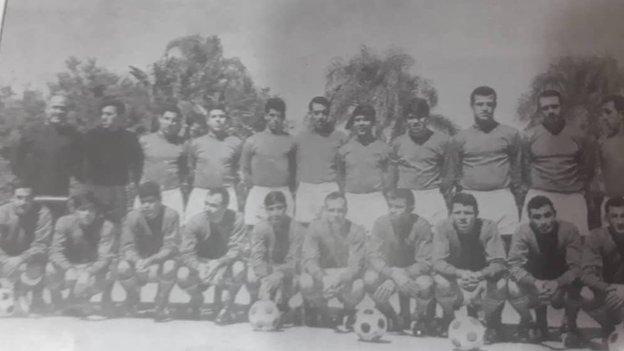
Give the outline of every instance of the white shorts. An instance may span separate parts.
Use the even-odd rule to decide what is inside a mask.
[[[162,204],[177,212],[181,219],[182,219],[185,211],[184,210],[185,206],[184,205],[183,195],[180,188],[173,189],[161,191],[161,200]],[[141,204],[140,200],[138,196],[136,196],[134,201],[133,208],[138,209]]]
[[[266,214],[264,204],[264,200],[267,194],[272,191],[280,191],[284,193],[287,204],[287,214],[292,217],[294,210],[294,203],[292,194],[287,186],[281,187],[270,187],[256,186],[254,185],[250,190],[247,197],[244,210],[244,216],[245,224],[250,225],[255,225],[262,219],[266,218]]]
[[[446,219],[448,216],[448,211],[446,202],[439,189],[431,189],[427,190],[412,190],[415,201],[414,210],[413,212],[427,220],[431,225],[435,225],[442,220]]]
[[[324,204],[325,197],[332,192],[339,191],[337,183],[333,182],[329,182],[317,184],[300,182],[296,193],[295,206],[295,219],[300,222],[304,223],[308,223],[319,216]]]
[[[377,192],[360,194],[350,193],[345,194],[348,204],[347,218],[354,223],[361,225],[366,229],[369,236],[376,219],[388,213],[388,206],[385,198],[382,192]]]
[[[534,197],[540,195],[545,196],[551,200],[557,213],[557,218],[571,223],[575,225],[583,237],[589,234],[588,223],[588,211],[585,198],[582,193],[557,193],[534,189],[530,189],[526,195],[525,202],[523,206],[522,219],[523,222],[528,222],[527,203]]]
[[[515,198],[509,189],[497,189],[499,190],[486,191],[464,190],[463,192],[473,195],[477,201],[479,211],[479,217],[491,220],[497,223],[499,234],[504,235],[509,235],[514,233],[519,224],[519,213]]]
[[[190,193],[186,207],[185,213],[182,219],[182,223],[186,223],[194,216],[204,211],[204,204],[208,189],[200,188],[193,188]],[[233,186],[226,186],[229,196],[229,202],[227,208],[237,212],[239,211],[238,205],[238,201],[235,190]]]

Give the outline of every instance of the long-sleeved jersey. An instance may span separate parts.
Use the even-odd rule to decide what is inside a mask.
[[[162,212],[154,219],[148,220],[144,215],[140,209],[135,209],[128,214],[122,227],[121,246],[121,252],[124,258],[134,262],[144,258],[152,257],[157,264],[175,255],[179,242],[179,215],[173,210],[163,205]]]
[[[38,204],[34,204],[31,210],[19,216],[15,212],[15,207],[11,202],[0,207],[0,263],[5,259],[11,256],[21,256],[26,259],[39,254],[47,254],[52,239],[53,221],[50,211],[45,207]]]
[[[306,131],[299,134],[295,137],[296,147],[297,178],[299,182],[303,182],[315,184],[337,181],[337,170],[336,157],[339,147],[346,142],[347,137],[343,132],[335,130],[330,134],[326,136],[317,133]]]
[[[286,216],[276,227],[267,221],[262,221],[255,226],[252,233],[250,263],[255,275],[261,278],[273,272],[278,271],[282,272],[285,277],[292,277],[297,271],[300,261],[305,228],[291,218]]]
[[[342,184],[345,192],[362,194],[381,191],[388,187],[390,175],[390,159],[392,152],[392,148],[384,142],[380,140],[376,140],[367,145],[363,145],[356,138],[352,138],[339,148],[338,155],[338,174],[339,184]]]
[[[294,182],[296,169],[295,160],[295,142],[293,137],[287,134],[274,134],[269,131],[262,131],[251,136],[244,142],[241,157],[241,167],[244,177],[251,180],[252,184],[258,186],[270,187],[293,186]]]
[[[610,284],[620,284],[624,283],[624,235],[619,235],[615,233],[609,228],[597,228],[587,237],[592,239],[587,240],[583,248],[582,261],[582,281],[586,286],[601,291],[605,291]]]
[[[177,137],[170,139],[166,138],[160,131],[142,136],[139,141],[142,147],[144,158],[144,164],[141,182],[152,181],[156,182],[160,185],[162,190],[167,190],[179,188],[181,184],[188,181],[188,163],[185,156],[183,143],[181,139]]]
[[[239,160],[241,155],[242,142],[238,137],[232,136],[228,136],[221,140],[209,134],[207,134],[189,141],[187,147],[189,166],[193,180],[193,186],[204,189],[236,184],[238,181]]]

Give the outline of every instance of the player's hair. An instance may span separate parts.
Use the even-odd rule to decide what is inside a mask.
[[[320,104],[324,106],[327,110],[329,113],[330,105],[330,101],[325,97],[321,96],[317,96],[313,98],[312,98],[308,105],[309,112],[310,111],[312,111],[313,104]]]
[[[455,204],[460,204],[464,206],[472,206],[476,214],[478,214],[478,204],[476,198],[471,194],[459,192],[460,193],[455,194],[452,199],[451,202],[451,210]]]
[[[548,89],[543,91],[539,94],[537,101],[538,105],[540,104],[540,99],[550,97],[557,97],[560,104],[564,103],[563,102],[563,98],[562,95],[559,91],[552,89]]]
[[[12,193],[14,194],[17,189],[30,189],[34,194],[34,190],[32,186],[28,183],[22,180],[23,179],[16,178],[9,182],[8,186]]]
[[[161,193],[159,184],[153,181],[148,181],[139,185],[138,192],[138,196],[140,200],[142,200],[147,197],[152,196],[153,196],[160,200],[161,198]]]
[[[527,206],[527,210],[530,215],[530,210],[535,210],[541,208],[545,206],[550,206],[553,211],[556,212],[553,202],[547,197],[542,195],[538,195],[533,197],[528,201]]]
[[[117,99],[108,98],[101,102],[99,106],[100,111],[104,108],[108,106],[112,106],[115,107],[117,115],[122,115],[125,113],[126,109],[125,104],[121,101]]]
[[[327,203],[329,201],[339,199],[343,199],[347,204],[347,200],[344,194],[338,191],[336,191],[329,193],[325,198],[325,203]]]
[[[172,102],[164,105],[159,109],[159,113],[161,116],[165,113],[167,112],[171,112],[175,113],[179,116],[181,117],[183,116],[181,112],[181,111],[177,105],[177,104]]]
[[[396,188],[398,189],[389,190],[386,194],[386,198],[389,202],[389,200],[398,199],[404,199],[406,202],[407,207],[413,207],[415,203],[415,199],[413,194],[411,190],[406,188]]]
[[[224,187],[215,187],[213,188],[209,188],[208,191],[208,195],[211,195],[220,194],[222,198],[222,205],[226,207],[229,205],[230,197],[228,190]]]
[[[607,104],[605,103],[613,102],[615,109],[620,113],[624,112],[624,97],[620,95],[614,94],[606,96],[602,101],[602,104]]]
[[[92,209],[97,213],[100,214],[104,212],[104,207],[102,204],[92,192],[85,192],[83,193],[79,193],[71,196],[69,200],[73,208],[77,210]]]
[[[273,97],[275,98],[270,98],[266,101],[265,106],[265,113],[267,113],[272,109],[277,111],[281,113],[283,118],[285,116],[286,106],[285,102],[281,98]]]
[[[345,127],[347,130],[351,129],[354,122],[355,117],[359,116],[363,116],[373,124],[375,124],[376,118],[376,113],[374,107],[370,105],[366,104],[361,104],[356,106],[351,115]]]
[[[209,105],[207,109],[208,115],[209,115],[211,111],[216,110],[220,110],[224,112],[228,112],[225,104],[221,103],[215,103],[217,104]],[[226,116],[228,116],[227,113],[226,114]]]
[[[415,97],[410,100],[405,106],[403,111],[403,115],[406,120],[410,115],[414,115],[419,118],[428,117],[430,113],[430,108],[428,103],[426,99]]]
[[[478,96],[494,96],[494,102],[497,103],[497,95],[496,91],[492,88],[488,86],[479,86],[472,91],[470,95],[470,104],[473,105],[475,101],[475,97]]]
[[[268,207],[275,204],[280,203],[286,205],[286,198],[283,192],[279,191],[271,191],[266,195],[264,199],[264,203],[265,207]]]
[[[624,207],[624,197],[613,197],[606,201],[605,206],[605,210],[607,213],[609,212],[611,207]]]

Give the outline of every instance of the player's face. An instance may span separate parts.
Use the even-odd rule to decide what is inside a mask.
[[[267,126],[271,131],[276,132],[281,132],[283,129],[284,117],[282,113],[281,112],[274,109],[270,109],[268,113],[265,114],[265,118]]]
[[[147,196],[140,199],[141,203],[141,210],[145,217],[149,219],[153,219],[157,217],[161,206],[161,201],[155,196]]]
[[[15,212],[17,215],[21,215],[30,210],[34,202],[32,191],[32,189],[28,188],[16,188],[12,200],[13,205],[14,203]]]
[[[397,219],[411,212],[411,208],[407,204],[407,200],[402,198],[395,198],[393,199],[389,199],[388,202],[389,212],[392,219]]]
[[[203,135],[205,132],[204,126],[199,123],[195,122],[197,123],[192,123],[189,128],[189,134],[191,138],[196,138]]]
[[[352,128],[358,136],[366,136],[371,134],[372,130],[373,124],[369,119],[362,115],[359,115],[354,117]]]
[[[539,104],[540,110],[543,116],[549,118],[556,118],[560,116],[561,112],[561,104],[558,97],[554,96],[550,97],[543,97],[539,99]]]
[[[218,193],[214,194],[208,194],[205,199],[204,205],[204,209],[210,219],[218,220],[226,210],[223,199],[221,194]]]
[[[537,209],[529,209],[529,217],[531,225],[541,234],[549,234],[554,230],[556,221],[556,215],[554,209],[549,205],[547,205]]]
[[[466,205],[455,203],[452,208],[451,215],[454,225],[460,234],[469,233],[474,227],[476,219],[476,213],[472,205]]]
[[[271,224],[276,224],[280,222],[283,217],[285,216],[286,210],[286,204],[277,202],[279,203],[276,203],[269,205],[271,206],[266,207],[267,218],[269,222],[273,223]]]
[[[482,121],[492,120],[494,115],[494,111],[496,107],[496,100],[494,95],[482,96],[476,95],[473,102],[471,107],[472,107],[474,118],[478,120],[484,120]]]
[[[68,102],[66,98],[62,96],[53,96],[49,101],[46,107],[46,114],[49,122],[53,124],[63,124],[67,121],[68,107]]]
[[[310,115],[312,119],[313,125],[316,131],[323,131],[327,129],[330,123],[329,110],[325,105],[316,103],[312,103],[312,108],[310,112]]]
[[[341,198],[336,199],[328,200],[325,203],[326,217],[330,223],[339,224],[343,224],[346,218],[347,208],[346,201]]]
[[[100,124],[103,128],[112,130],[117,128],[119,124],[119,116],[117,112],[117,108],[114,106],[106,106],[102,108],[101,113]]]
[[[419,134],[426,130],[428,119],[428,117],[417,116],[412,114],[411,114],[407,116],[406,121],[409,132],[413,134]]]
[[[228,126],[228,118],[224,110],[218,109],[214,109],[209,112],[207,119],[207,125],[211,131],[218,133],[225,132]]]
[[[624,207],[609,207],[607,214],[607,218],[610,226],[616,233],[620,234],[624,234]]]
[[[159,118],[159,125],[160,129],[165,135],[170,136],[174,136],[179,133],[182,126],[182,116],[175,112],[171,111],[165,111]]]
[[[88,226],[92,224],[95,220],[97,216],[96,210],[90,207],[84,207],[86,208],[81,208],[76,210],[76,213],[79,219],[80,224],[84,226]]]
[[[602,127],[607,137],[611,137],[619,133],[621,126],[621,120],[622,118],[616,109],[613,101],[603,104],[602,108],[601,119]]]

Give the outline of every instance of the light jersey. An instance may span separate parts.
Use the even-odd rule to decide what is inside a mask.
[[[573,193],[581,191],[585,186],[581,169],[584,156],[584,152],[592,152],[588,150],[584,150],[585,144],[581,137],[575,134],[572,128],[568,125],[557,135],[553,134],[540,124],[529,130],[525,138],[525,157],[529,166],[531,188],[546,191],[565,193]]]
[[[339,157],[344,166],[345,174],[345,192],[360,194],[376,192],[383,190],[383,174],[387,171],[389,164],[390,156],[392,152],[392,148],[381,140],[377,140],[365,146],[358,141],[357,138],[353,137],[339,149]]]
[[[610,197],[619,197],[624,196],[624,181],[622,181],[622,175],[624,175],[624,135],[618,135],[604,140],[600,145],[599,151],[602,177],[603,182],[604,182],[605,194]]]
[[[221,140],[207,134],[190,141],[187,146],[189,158],[189,163],[194,180],[194,187],[206,189],[235,184],[237,181],[238,164],[241,152],[242,142],[237,136],[228,136]]]
[[[520,178],[519,174],[512,174],[512,163],[520,160],[521,144],[520,134],[515,128],[500,124],[488,133],[481,130],[475,125],[467,129],[461,131],[454,137],[452,146],[457,158],[455,168],[457,168],[460,185],[467,190],[488,191],[508,188],[514,181],[512,177]]]
[[[442,174],[450,140],[448,136],[442,133],[434,131],[428,140],[421,145],[413,141],[408,132],[392,141],[392,147],[399,158],[405,160],[409,165],[398,164],[398,180],[397,187],[415,190],[423,190],[436,189],[440,187]]]
[[[182,140],[175,140],[172,142],[167,139],[159,132],[143,135],[139,140],[143,150],[144,156],[144,161],[142,182],[149,181],[154,181],[161,185],[162,190],[167,190],[179,188],[186,168],[184,154],[184,145]]]
[[[249,137],[243,145],[243,149],[241,157],[241,166],[246,174],[250,174],[253,185],[267,187],[274,187],[289,186],[291,181],[290,162],[294,162],[295,141],[293,137],[287,134],[276,135],[267,130],[255,134]]]
[[[334,130],[330,135],[324,136],[314,132],[306,131],[302,132],[295,137],[296,148],[297,176],[299,182],[317,184],[336,181],[337,170],[336,165],[336,158],[339,147],[345,143],[347,139],[347,135],[340,131]]]

